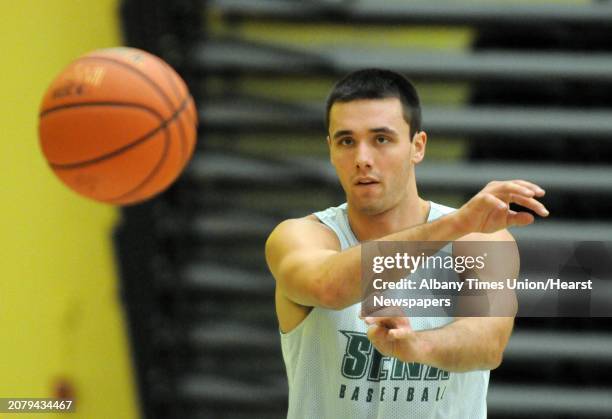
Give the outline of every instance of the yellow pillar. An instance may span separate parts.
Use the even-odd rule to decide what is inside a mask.
[[[65,378],[74,384],[78,405],[74,419],[139,418],[125,323],[118,293],[118,285],[111,239],[111,230],[117,218],[117,211],[112,207],[82,198],[62,185],[47,166],[39,149],[37,134],[37,114],[41,97],[54,76],[73,59],[89,50],[119,45],[118,0],[3,0],[0,18],[1,49],[0,68],[0,210],[0,321],[2,333],[0,340],[0,397],[52,397],[54,379]],[[65,415],[51,414],[36,417],[66,417]]]

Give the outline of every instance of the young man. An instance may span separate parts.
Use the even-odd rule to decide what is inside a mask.
[[[542,217],[549,213],[538,200],[545,192],[536,185],[523,180],[491,182],[457,211],[418,196],[414,167],[424,159],[427,137],[421,129],[420,105],[414,86],[401,75],[386,70],[363,70],[352,73],[337,83],[328,98],[327,107],[328,142],[331,160],[346,195],[347,203],[298,219],[286,220],[277,226],[266,243],[266,259],[277,284],[275,297],[283,354],[289,381],[289,418],[486,418],[486,395],[490,370],[499,365],[513,326],[513,317],[413,317],[360,317],[361,283],[361,242],[376,240],[393,241],[432,241],[449,242],[461,240],[512,241],[506,227],[527,225],[535,221],[531,213],[510,211],[509,204],[514,203],[530,209]]]

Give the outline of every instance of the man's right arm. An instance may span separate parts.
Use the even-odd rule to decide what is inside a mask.
[[[282,294],[295,303],[309,307],[320,307],[339,310],[361,301],[361,245],[341,251],[338,240],[332,231],[314,218],[308,217],[302,219],[288,220],[278,225],[268,239],[266,245],[266,260]],[[532,223],[535,217],[526,212],[513,212],[507,207],[511,201],[534,211],[541,216],[547,216],[548,212],[535,197],[540,197],[545,193],[536,185],[520,180],[515,181],[492,182],[457,211],[442,217],[432,222],[423,224],[382,237],[378,241],[430,241],[445,242],[454,241],[472,232],[491,233],[514,225],[520,226]]]
[[[341,309],[361,301],[361,245],[342,251],[335,235],[330,229],[321,223],[310,218],[286,220],[277,226],[268,239],[266,245],[266,256],[267,262],[281,292],[292,301],[304,306],[334,309]],[[382,239],[392,241],[452,241],[464,235],[456,224],[458,221],[451,214],[430,223],[424,224],[386,236]]]

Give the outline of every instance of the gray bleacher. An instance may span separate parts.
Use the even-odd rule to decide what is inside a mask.
[[[542,257],[553,257],[555,243],[608,240],[612,235],[612,165],[612,142],[612,106],[580,102],[580,98],[552,103],[478,102],[476,92],[508,85],[518,95],[529,89],[550,88],[559,95],[585,84],[612,93],[612,47],[605,48],[612,22],[612,3],[600,2],[567,4],[518,2],[334,1],[235,0],[183,1],[177,6],[158,0],[155,16],[197,10],[201,14],[199,34],[190,33],[179,53],[163,49],[180,43],[184,27],[172,34],[172,22],[162,25],[167,31],[154,46],[187,77],[200,114],[200,136],[197,153],[180,182],[150,210],[160,238],[158,245],[167,274],[149,294],[132,297],[156,315],[132,314],[133,329],[152,317],[168,330],[134,337],[131,341],[144,360],[139,363],[139,382],[148,418],[278,418],[285,417],[287,390],[273,303],[274,281],[266,269],[262,247],[268,234],[278,222],[342,202],[344,197],[325,154],[323,102],[332,82],[347,71],[378,65],[400,71],[414,80],[425,97],[423,115],[431,152],[416,173],[421,195],[448,205],[459,205],[492,179],[526,178],[544,186],[553,218],[513,232],[519,241],[548,244]],[[597,322],[575,319],[519,319],[501,368],[493,372],[489,395],[489,413],[491,418],[612,418],[612,389],[606,373],[612,366],[612,327],[604,320]],[[442,26],[477,34],[494,30],[511,35],[513,30],[574,34],[578,28],[591,39],[603,39],[596,51],[574,47],[533,50],[500,47],[437,48],[428,44],[418,45],[407,34],[407,47],[370,48],[358,38],[388,25],[432,32],[435,38]],[[295,24],[295,39],[307,38],[309,30],[349,28],[356,38],[350,45],[340,44],[330,35],[327,42],[302,43],[272,36],[277,25],[286,31]],[[433,84],[468,90],[469,96],[448,102],[427,91]],[[573,147],[591,147],[593,159],[558,160],[554,157]],[[508,161],[501,159],[514,141],[540,146],[525,159],[508,151]],[[600,213],[579,211],[600,205]],[[448,146],[435,148],[438,138]]]

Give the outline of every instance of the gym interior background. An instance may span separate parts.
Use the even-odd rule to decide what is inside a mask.
[[[381,66],[400,71],[416,82],[424,107],[424,127],[430,136],[426,162],[417,169],[420,191],[426,198],[457,207],[490,180],[522,177],[543,185],[548,192],[544,202],[554,216],[513,234],[529,241],[598,241],[612,238],[612,111],[609,99],[612,92],[612,3],[603,1],[477,1],[467,2],[232,0],[54,0],[28,0],[3,3],[3,153],[2,207],[3,255],[0,309],[3,328],[1,397],[75,397],[79,406],[74,418],[283,418],[286,408],[287,389],[273,307],[274,281],[267,272],[263,254],[264,239],[278,221],[341,203],[344,198],[326,157],[322,104],[334,80],[357,67]],[[160,197],[141,205],[117,209],[80,198],[60,184],[45,165],[36,140],[37,108],[46,86],[67,63],[88,50],[119,45],[134,46],[155,53],[173,65],[188,83],[201,115],[198,150],[181,180]],[[609,320],[519,318],[502,366],[492,373],[488,399],[491,418],[612,418],[612,386],[608,377],[612,362],[612,327]]]

